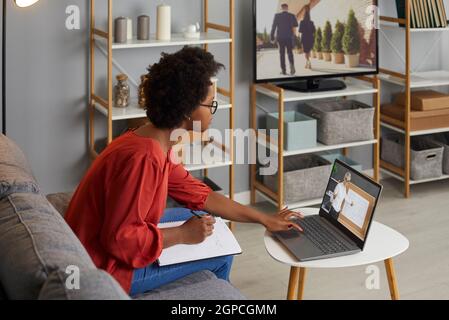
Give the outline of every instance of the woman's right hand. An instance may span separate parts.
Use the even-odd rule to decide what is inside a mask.
[[[197,217],[193,217],[185,222],[180,228],[182,236],[182,244],[198,244],[204,242],[206,238],[212,235],[214,230],[215,218],[209,215],[204,215],[201,219]]]

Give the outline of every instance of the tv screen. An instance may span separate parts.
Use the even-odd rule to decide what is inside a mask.
[[[254,0],[255,46],[255,82],[285,82],[289,81],[373,74],[378,73],[378,41],[376,0]]]

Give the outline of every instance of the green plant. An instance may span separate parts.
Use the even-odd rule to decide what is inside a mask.
[[[346,23],[343,39],[343,46],[344,52],[348,55],[352,55],[360,53],[360,49],[361,45],[360,42],[359,23],[355,15],[355,11],[351,9],[349,13],[347,24]]]
[[[343,43],[342,43],[345,30],[345,25],[339,21],[337,20],[334,33],[332,37],[331,45],[331,49],[333,53],[343,53]]]
[[[321,28],[318,28],[316,31],[315,36],[314,51],[317,52],[321,52],[322,48],[322,32]]]
[[[322,43],[322,51],[326,53],[330,53],[331,51],[332,30],[331,22],[327,21],[323,32]]]

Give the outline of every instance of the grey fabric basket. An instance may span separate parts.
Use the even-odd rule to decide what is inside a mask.
[[[320,101],[314,101],[306,103],[301,109],[300,112],[318,120],[318,141],[326,145],[333,145],[345,143],[369,140],[374,140],[374,115],[375,111],[372,107],[360,102],[352,100],[324,100]]]
[[[443,163],[443,173],[449,175],[449,133],[442,133],[444,134],[439,134],[432,136],[432,141],[433,141],[438,144],[444,148]]]
[[[287,203],[297,202],[319,198],[323,196],[328,183],[329,176],[331,171],[332,165],[329,161],[319,156],[311,154],[312,155],[301,155],[288,157],[284,158],[284,201]],[[276,192],[278,191],[278,174],[270,176],[263,176],[264,183],[267,187]]]
[[[443,176],[443,147],[432,141],[427,137],[412,137],[411,142],[411,180],[419,180],[437,178]],[[405,141],[403,135],[397,134],[387,134],[382,137],[381,159],[397,167],[404,168],[405,158],[405,153],[404,149]]]

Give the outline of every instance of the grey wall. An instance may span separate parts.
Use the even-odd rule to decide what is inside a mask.
[[[8,135],[18,142],[29,158],[36,176],[46,192],[66,191],[74,189],[90,164],[87,149],[87,118],[88,70],[88,30],[89,0],[42,0],[32,8],[20,9],[13,6],[12,1],[8,1],[7,88],[8,98],[7,102],[8,112],[7,123]],[[249,125],[249,88],[252,77],[252,43],[251,0],[236,0],[236,127],[246,129]],[[114,56],[133,78],[138,79],[148,65],[158,60],[159,54],[154,48],[119,52]],[[173,18],[175,32],[187,24],[201,20],[201,0],[166,0],[174,7]],[[154,30],[156,1],[140,0],[127,1],[115,0],[114,16],[122,15],[135,16],[144,13],[151,15]],[[74,4],[80,7],[82,20],[81,30],[69,31],[65,29],[66,7]],[[442,58],[447,55],[448,41],[444,41],[422,67],[430,69],[443,65],[448,68],[448,62]],[[228,18],[227,1],[213,0],[211,4],[211,18],[219,23],[226,23]],[[249,190],[249,171],[247,165],[236,166],[236,192]],[[401,71],[401,62],[391,55],[391,51],[381,40],[381,64]],[[434,39],[425,35],[416,35],[416,39],[422,43],[416,49],[414,58],[420,60]],[[370,165],[370,149],[360,148],[353,151],[353,156],[366,165]],[[97,21],[103,27],[105,20],[106,0],[97,0]],[[218,60],[228,63],[226,46],[219,45],[211,47]],[[222,184],[227,185],[227,169],[216,169],[211,175]],[[98,62],[98,87],[104,89],[105,65]],[[394,1],[382,1],[382,11],[395,16]],[[228,119],[223,112],[214,123],[219,128],[224,128]],[[404,40],[400,30],[389,34],[397,44]],[[105,134],[104,121],[97,121],[97,131],[100,136]],[[228,79],[225,73],[220,75],[220,82],[226,86]],[[399,89],[385,87],[385,99],[389,98],[388,93]],[[104,62],[104,57],[100,54],[96,57]],[[164,50],[170,53],[178,48]],[[119,125],[117,132],[123,127]]]

